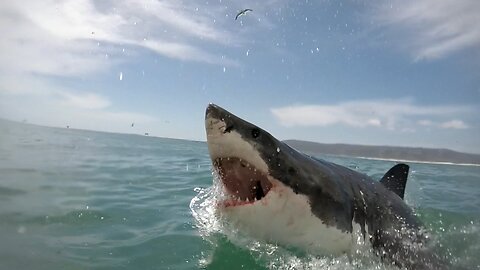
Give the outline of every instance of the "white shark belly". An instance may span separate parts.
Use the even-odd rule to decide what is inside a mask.
[[[292,189],[286,187],[276,180],[274,186],[263,199],[252,204],[232,207],[220,207],[221,213],[228,221],[241,231],[245,232],[253,237],[262,239],[268,242],[294,247],[300,248],[308,252],[323,255],[339,255],[351,252],[355,240],[354,234],[342,231],[332,226],[328,226],[325,224],[311,212],[310,205],[306,196],[295,194]]]

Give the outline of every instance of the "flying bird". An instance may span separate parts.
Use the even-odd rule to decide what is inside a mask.
[[[241,11],[238,13],[237,14],[235,18],[236,21],[240,16],[244,15],[248,12],[254,11],[251,9],[247,9],[249,8],[245,9]]]

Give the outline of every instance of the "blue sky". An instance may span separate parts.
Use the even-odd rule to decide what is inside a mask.
[[[480,4],[478,0],[332,1],[289,1],[285,0],[247,1],[144,1],[118,0],[114,1],[68,0],[42,1],[26,0],[22,1],[3,1],[0,5],[0,117],[43,125],[140,134],[147,132],[156,136],[205,140],[203,116],[206,105],[213,102],[266,129],[280,139],[303,139],[321,142],[432,147],[480,153]],[[236,12],[249,7],[254,10],[235,21]]]

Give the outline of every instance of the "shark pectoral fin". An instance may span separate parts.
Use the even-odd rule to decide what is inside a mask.
[[[380,181],[387,189],[397,194],[401,198],[403,199],[409,170],[409,166],[405,164],[397,164],[390,169],[383,177]]]

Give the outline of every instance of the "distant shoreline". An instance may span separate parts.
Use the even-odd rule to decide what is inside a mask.
[[[442,165],[446,165],[465,166],[469,166],[480,167],[480,164],[470,163],[457,163],[451,162],[431,161],[422,161],[416,160],[396,159],[381,158],[365,157],[357,157],[351,156],[354,158],[370,160],[389,161],[399,162],[412,163],[429,164]]]
[[[404,162],[448,165],[471,166],[480,166],[480,154],[463,153],[447,149],[442,149],[415,147],[383,146],[360,145],[348,144],[329,144],[298,140],[286,140],[285,143],[300,151],[317,155],[327,155],[344,156],[363,159]]]

